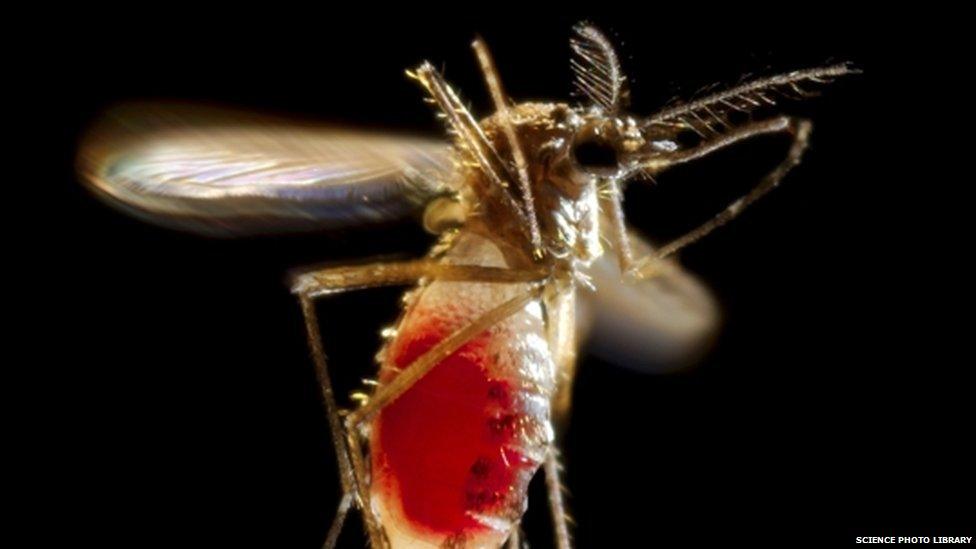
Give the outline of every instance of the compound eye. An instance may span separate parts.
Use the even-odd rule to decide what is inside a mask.
[[[618,153],[616,147],[607,141],[596,136],[592,136],[581,140],[574,144],[572,154],[576,165],[584,171],[597,174],[615,172],[618,167]]]

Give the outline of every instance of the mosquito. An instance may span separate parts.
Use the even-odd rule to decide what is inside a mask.
[[[169,111],[144,107],[125,110],[83,142],[79,158],[81,175],[100,196],[142,218],[207,234],[240,234],[332,229],[400,218],[421,210],[423,226],[438,237],[431,251],[421,259],[321,268],[295,275],[291,289],[300,304],[338,463],[342,497],[323,547],[334,547],[350,509],[361,512],[366,536],[373,547],[521,547],[520,520],[527,507],[528,483],[540,469],[544,472],[556,546],[566,549],[571,541],[561,489],[555,429],[568,415],[583,306],[601,318],[625,315],[624,339],[653,341],[629,350],[630,360],[649,360],[676,339],[690,341],[713,325],[709,297],[671,256],[728,222],[776,186],[801,159],[811,133],[811,122],[786,115],[759,117],[760,108],[812,95],[811,87],[857,71],[847,64],[819,67],[756,80],[686,102],[675,103],[644,119],[626,113],[627,84],[611,42],[592,24],[574,26],[570,49],[579,103],[510,102],[485,42],[472,42],[495,112],[478,121],[435,67],[426,62],[406,74],[420,85],[446,126],[453,143],[279,123],[205,114],[206,123],[189,123]],[[784,134],[792,141],[786,156],[749,191],[705,223],[670,242],[654,248],[628,227],[622,208],[624,184],[631,179],[651,179],[674,166],[697,160],[725,147],[766,134]],[[316,315],[317,298],[381,286],[408,286],[399,319],[384,331],[377,378],[349,409],[341,409],[335,397]],[[685,145],[680,135],[690,132],[699,140]]]

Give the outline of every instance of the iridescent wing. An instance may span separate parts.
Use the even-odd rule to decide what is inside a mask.
[[[201,233],[224,236],[318,230],[396,220],[416,212],[433,197],[445,191],[453,168],[448,146],[440,141],[364,133],[208,108],[141,105],[120,108],[108,113],[92,130],[79,148],[79,172],[96,193],[111,203],[151,222]]]

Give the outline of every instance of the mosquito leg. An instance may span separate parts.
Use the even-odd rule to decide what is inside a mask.
[[[371,547],[383,549],[389,546],[388,540],[369,502],[368,483],[368,475],[359,438],[360,435],[358,431],[350,429],[347,437],[354,476],[356,480],[358,497],[361,503],[360,508],[363,514]]]
[[[516,525],[513,529],[507,541],[506,545],[506,549],[521,549],[521,529],[520,525]]]
[[[577,342],[576,337],[576,295],[572,288],[561,287],[556,284],[549,284],[544,297],[546,316],[547,339],[556,366],[557,376],[557,389],[553,399],[553,422],[559,432],[568,421],[571,399],[572,383],[575,376]],[[548,495],[554,529],[554,535],[558,549],[568,549],[570,545],[566,513],[562,497],[555,443],[548,450],[544,465]]]
[[[501,157],[478,123],[437,70],[429,63],[424,63],[414,72],[408,72],[409,76],[416,79],[425,89],[434,103],[438,106],[451,131],[456,137],[457,149],[463,152],[464,157],[473,161],[484,175],[489,184],[483,191],[495,199],[504,211],[505,219],[516,219],[522,229],[526,244],[534,247],[537,228],[533,229],[534,218],[528,216],[524,207],[527,203],[521,204],[515,195],[517,189],[521,195],[521,183],[519,188],[512,188],[512,184],[519,180],[511,173],[507,163]]]
[[[634,264],[633,250],[628,235],[626,220],[622,205],[623,193],[619,183],[614,180],[608,180],[601,185],[600,194],[601,206],[607,217],[607,229],[611,245],[617,257],[621,273],[626,273],[630,271]]]
[[[453,281],[499,283],[515,283],[540,281],[549,274],[543,269],[514,270],[505,268],[447,264],[426,260],[417,260],[393,263],[378,263],[355,266],[335,267],[302,273],[297,276],[292,285],[292,293],[313,298],[346,291],[387,286],[412,284],[424,277],[444,281]]]
[[[383,548],[379,524],[369,506],[364,482],[366,477],[357,474],[353,464],[355,453],[351,454],[347,442],[350,438],[345,436],[334,394],[319,331],[319,324],[312,299],[308,293],[299,293],[299,299],[305,321],[307,337],[315,365],[316,374],[321,388],[339,468],[340,480],[344,499],[351,494],[357,494],[357,505],[362,511],[367,532],[373,547]],[[339,535],[344,517],[341,505],[329,533],[329,537]],[[327,538],[325,547],[329,547]]]
[[[316,376],[322,393],[340,473],[340,481],[344,496],[352,493],[354,482],[347,449],[344,440],[342,427],[324,352],[322,348],[317,317],[312,300],[307,296],[302,294],[299,298],[305,322],[307,339],[314,360]]]
[[[346,422],[351,428],[343,424],[333,391],[313,300],[318,297],[358,289],[395,285],[411,284],[424,277],[454,281],[473,281],[491,283],[521,283],[539,281],[548,275],[542,270],[515,270],[487,267],[443,264],[426,260],[418,260],[396,263],[380,263],[358,266],[330,268],[304,273],[296,277],[291,289],[298,297],[304,317],[308,340],[324,401],[337,458],[344,499],[354,495],[356,504],[363,513],[366,529],[372,546],[382,548],[388,545],[379,522],[369,506],[366,469],[355,426],[358,422]],[[348,506],[341,505],[325,545],[338,537]],[[491,311],[485,315],[487,324],[464,339],[451,352],[471,338],[501,319],[503,311]]]
[[[322,549],[335,549],[336,545],[350,507],[353,500],[351,492],[345,492],[342,497],[338,506],[337,513],[329,530]]]
[[[741,141],[764,134],[787,133],[792,136],[792,143],[786,157],[754,187],[748,193],[736,200],[711,219],[680,237],[666,244],[651,254],[634,263],[628,273],[638,280],[652,277],[660,266],[660,260],[699,240],[736,217],[747,207],[777,186],[786,174],[799,163],[807,146],[812,126],[810,121],[784,116],[751,123],[735,129],[724,135],[690,150],[677,153],[661,160],[653,169],[662,169],[668,166],[697,159]]]
[[[522,200],[523,210],[529,225],[529,232],[533,247],[533,252],[536,257],[541,257],[542,253],[541,237],[535,210],[534,202],[526,159],[509,111],[508,100],[504,92],[499,74],[485,42],[478,37],[473,44],[496,110],[500,118],[515,163]]]
[[[562,486],[559,476],[560,467],[557,457],[555,447],[550,447],[544,466],[548,496],[553,523],[557,549],[571,549],[568,527],[569,518],[566,512],[562,496]]]

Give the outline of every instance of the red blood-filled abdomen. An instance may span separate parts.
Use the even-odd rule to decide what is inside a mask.
[[[378,415],[371,434],[372,500],[394,547],[440,546],[447,542],[456,546],[491,546],[501,544],[524,510],[527,487],[551,438],[548,401],[552,383],[551,361],[541,335],[541,323],[527,310],[480,335],[439,364]],[[386,384],[428,349],[504,296],[477,296],[465,304],[439,300],[435,294],[447,290],[434,284],[404,319],[393,342],[388,346],[379,381]],[[470,284],[452,284],[450,290],[479,290]]]

